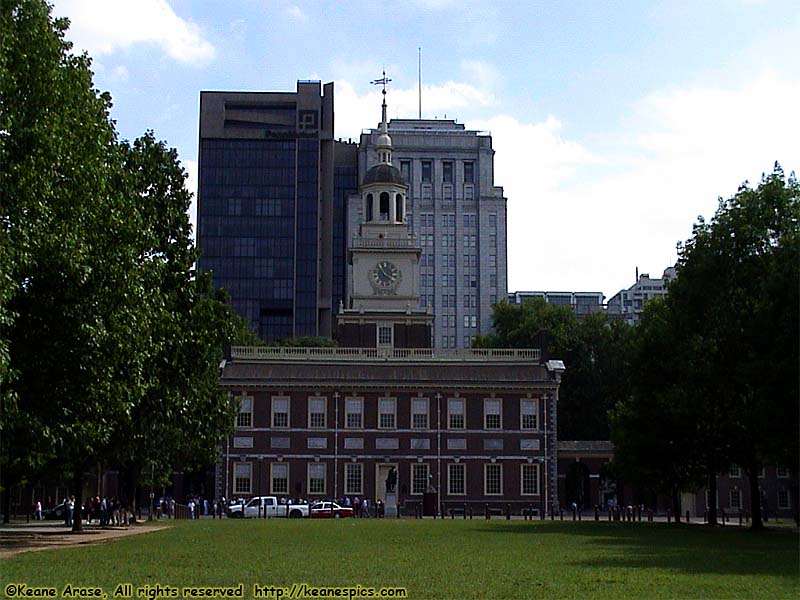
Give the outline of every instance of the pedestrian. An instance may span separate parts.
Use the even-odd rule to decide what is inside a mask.
[[[40,500],[37,500],[35,504],[35,508],[34,515],[35,520],[42,520],[42,504]]]
[[[67,504],[67,508],[66,512],[67,516],[67,520],[66,525],[71,527],[73,524],[73,514],[75,506],[74,496],[71,496]]]
[[[368,518],[369,518],[370,514],[369,513],[369,500],[365,497],[362,502],[362,516]]]
[[[361,517],[361,501],[358,496],[356,496],[353,501],[354,516],[359,517]]]

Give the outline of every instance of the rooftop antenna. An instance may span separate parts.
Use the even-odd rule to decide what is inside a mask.
[[[418,117],[421,121],[422,116],[421,111],[421,103],[422,99],[421,90],[421,47],[418,47],[418,100],[419,104],[418,113]]]
[[[387,113],[386,98],[386,85],[393,80],[386,77],[385,68],[382,72],[382,78],[371,81],[370,83],[374,85],[382,85],[383,102],[382,105],[382,123],[385,128],[387,121]]]

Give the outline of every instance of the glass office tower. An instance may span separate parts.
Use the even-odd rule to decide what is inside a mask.
[[[333,275],[331,222],[333,218],[333,83],[323,86],[318,82],[298,82],[297,92],[201,92],[198,210],[198,244],[201,250],[200,268],[212,273],[214,284],[229,291],[232,306],[261,338],[268,341],[294,336],[331,335],[333,303],[332,295]]]

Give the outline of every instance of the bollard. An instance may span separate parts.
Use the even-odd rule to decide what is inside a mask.
[[[671,514],[670,509],[667,509],[667,523],[671,523]]]
[[[594,519],[595,521],[599,521],[599,509],[596,505],[594,511]]]
[[[721,525],[725,527],[726,517],[724,509],[721,509]]]
[[[688,524],[691,522],[690,519],[690,512],[688,509],[685,516],[686,518],[685,522]]]
[[[578,517],[578,521],[581,521],[582,519],[582,511],[580,510],[578,510],[577,515]]]
[[[467,505],[468,504],[464,503],[463,508],[463,519],[466,520],[467,518]]]
[[[511,511],[510,504],[507,503],[506,508],[506,520],[510,520],[511,516]]]
[[[555,512],[554,507],[551,507],[550,515],[551,519],[551,521],[554,521],[555,517]]]
[[[575,521],[577,517],[576,512],[577,514],[577,509],[573,507],[572,510],[572,520]]]
[[[472,520],[473,518],[474,511],[472,506],[470,506],[469,511],[469,519]]]
[[[559,509],[559,515],[560,521],[563,521],[563,509]]]
[[[610,522],[612,521],[613,513],[612,509],[610,507],[608,510],[608,521]]]
[[[706,523],[708,522],[708,512],[706,511],[704,511],[703,518],[703,522]]]
[[[485,505],[485,519],[490,521],[491,517],[490,511],[488,503],[486,504]]]
[[[740,509],[738,518],[739,522],[739,526],[742,526],[743,522],[742,512]]]

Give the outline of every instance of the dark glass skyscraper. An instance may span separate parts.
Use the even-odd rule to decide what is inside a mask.
[[[232,306],[265,341],[295,336],[331,335],[333,310],[333,251],[334,175],[333,152],[333,83],[323,86],[318,82],[298,82],[297,92],[201,92],[198,210],[198,243],[202,251],[200,267],[211,272],[216,286],[229,290]]]

